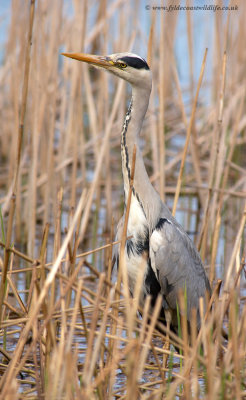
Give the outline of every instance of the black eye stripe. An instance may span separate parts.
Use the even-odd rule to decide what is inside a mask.
[[[122,61],[128,65],[129,66],[138,69],[144,69],[149,70],[149,67],[145,60],[144,60],[140,58],[134,57],[126,56],[120,59],[120,61]]]

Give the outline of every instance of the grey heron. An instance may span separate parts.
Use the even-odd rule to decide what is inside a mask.
[[[106,56],[100,56],[78,53],[62,53],[66,56],[106,70],[130,83],[132,88],[132,98],[124,120],[121,136],[121,151],[125,204],[129,194],[132,156],[136,144],[136,153],[135,172],[129,216],[127,228],[127,235],[131,238],[126,241],[125,256],[130,291],[133,295],[139,268],[144,268],[144,276],[140,299],[140,306],[142,306],[147,295],[151,295],[151,304],[153,308],[158,295],[162,295],[162,307],[159,319],[169,326],[176,334],[178,329],[177,306],[180,290],[186,290],[186,299],[187,321],[191,322],[191,310],[195,308],[197,316],[197,326],[200,327],[199,299],[202,297],[205,301],[206,293],[211,294],[210,285],[199,254],[192,241],[183,228],[172,215],[152,185],[146,171],[139,144],[139,135],[148,106],[152,83],[152,76],[151,71],[146,61],[138,55],[131,53],[119,53]],[[125,212],[117,227],[117,239],[121,238]],[[119,260],[119,247],[116,251],[116,259]]]

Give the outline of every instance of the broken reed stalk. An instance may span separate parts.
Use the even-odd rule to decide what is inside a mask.
[[[177,206],[177,204],[180,192],[185,161],[188,149],[189,142],[191,134],[194,121],[198,98],[199,93],[202,82],[205,66],[207,54],[208,49],[206,49],[204,55],[197,87],[195,98],[193,103],[191,116],[190,121],[187,132],[185,144],[183,152],[179,174],[177,184],[174,201],[172,212],[173,215],[175,215]]]
[[[22,94],[21,108],[20,115],[20,120],[18,132],[18,139],[16,160],[14,180],[13,186],[13,190],[10,203],[8,224],[7,226],[6,245],[4,253],[4,261],[0,289],[0,325],[2,321],[2,307],[5,295],[5,284],[6,280],[10,254],[9,250],[11,243],[15,210],[16,196],[19,173],[21,155],[23,134],[24,132],[24,123],[25,119],[26,111],[28,88],[29,77],[30,63],[30,59],[32,39],[33,24],[34,18],[35,4],[35,0],[31,0],[30,6],[29,25],[26,50],[24,76]]]

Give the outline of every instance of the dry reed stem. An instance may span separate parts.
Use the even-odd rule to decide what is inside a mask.
[[[173,207],[172,214],[175,215],[179,196],[181,187],[183,171],[189,143],[189,141],[191,134],[194,121],[197,104],[198,98],[199,93],[202,82],[205,66],[206,61],[207,53],[208,50],[206,48],[202,64],[198,83],[195,97],[194,102],[192,107],[192,111],[190,121],[187,132],[185,145],[184,148],[179,174],[175,195]]]
[[[99,310],[100,295],[102,290],[102,288],[104,281],[105,276],[102,274],[99,279],[98,289],[96,298],[95,302],[95,306],[93,312],[91,324],[90,334],[88,340],[88,344],[85,362],[84,365],[83,384],[85,387],[89,385],[90,379],[90,366],[94,336],[96,329],[97,322]]]
[[[103,340],[105,333],[106,328],[106,324],[108,316],[110,304],[112,301],[114,293],[114,289],[111,289],[111,291],[107,299],[107,300],[103,316],[101,323],[100,329],[98,334],[97,339],[95,342],[93,351],[92,355],[90,359],[90,365],[88,365],[89,370],[87,375],[86,376],[87,382],[84,384],[88,387],[90,383],[92,380],[92,376],[94,373],[95,377],[97,376],[96,369],[96,362],[99,356],[99,352],[102,340]],[[90,393],[91,389],[88,389],[88,395],[90,395]]]
[[[112,126],[120,101],[124,82],[120,81],[118,85],[115,97],[113,108],[107,125],[105,131],[105,136],[104,136],[100,154],[98,158],[93,180],[89,193],[86,207],[83,216],[81,226],[80,234],[81,238],[83,238],[87,225],[92,202],[93,198],[94,192],[96,188],[102,166],[102,162],[103,162]]]
[[[58,192],[57,195],[57,210],[55,222],[55,232],[53,250],[53,259],[55,260],[58,254],[61,243],[61,239],[60,235],[61,229],[61,222],[62,210],[63,192],[63,188],[61,187]],[[51,287],[51,296],[50,301],[52,305],[54,304],[55,300],[55,280],[54,280]]]
[[[226,52],[224,52],[221,75],[221,87],[219,95],[218,114],[218,122],[215,136],[216,138],[215,146],[214,151],[214,158],[212,161],[212,165],[209,186],[211,187],[211,191],[209,191],[207,201],[207,210],[208,212],[208,207],[212,207],[211,214],[212,218],[213,216],[213,204],[211,201],[217,196],[217,192],[212,193],[212,186],[217,188],[216,183],[216,174],[218,174],[218,169],[219,159],[221,158],[220,151],[220,142],[222,134],[222,119],[224,108],[225,81],[226,75],[226,70],[227,56]],[[216,221],[214,227],[214,232],[212,240],[212,255],[210,269],[210,282],[211,284],[214,278],[215,264],[215,259],[217,250],[221,220],[219,213],[217,211]],[[213,199],[211,198],[212,194],[215,195]],[[206,243],[206,236],[204,239],[204,243]]]
[[[186,13],[187,27],[188,46],[189,54],[189,59],[190,81],[190,94],[191,104],[193,103],[194,97],[194,82],[193,78],[194,74],[194,70],[193,66],[194,62],[193,56],[192,37],[192,31],[191,14],[188,9]],[[194,123],[191,136],[191,153],[194,169],[196,180],[199,186],[203,185],[202,184],[202,178],[201,173],[199,148],[197,143],[198,141],[195,123]],[[204,208],[204,197],[199,189],[198,193],[200,202]],[[186,132],[187,130],[187,124],[185,124]],[[188,0],[186,2],[188,5]]]
[[[148,338],[150,313],[150,298],[145,303],[141,319],[137,318],[136,313],[142,278],[139,274],[133,299],[118,291],[122,300],[110,302],[111,263],[106,271],[104,261],[116,243],[108,233],[112,214],[122,207],[119,171],[119,133],[128,93],[122,92],[106,147],[102,165],[106,167],[98,176],[88,213],[84,239],[78,252],[80,216],[77,221],[75,234],[71,236],[52,283],[52,295],[49,289],[31,326],[32,342],[26,344],[14,374],[12,361],[23,343],[17,341],[33,313],[37,298],[42,291],[41,275],[44,282],[56,261],[62,239],[65,221],[72,218],[77,192],[89,185],[96,161],[96,148],[101,148],[103,128],[111,110],[111,91],[115,89],[104,75],[95,74],[84,95],[80,97],[81,77],[79,64],[70,64],[74,71],[71,81],[67,62],[62,69],[55,54],[84,40],[85,48],[99,54],[129,50],[132,22],[136,21],[136,53],[140,42],[147,44],[146,25],[137,20],[140,7],[117,0],[108,7],[103,1],[96,10],[94,27],[86,26],[91,17],[91,5],[77,0],[73,3],[75,14],[66,16],[62,0],[52,3],[38,2],[35,13],[32,60],[28,96],[32,100],[26,114],[25,126],[16,195],[16,209],[13,223],[6,213],[13,190],[17,141],[15,135],[19,126],[19,88],[23,74],[27,13],[19,0],[15,0],[12,7],[12,17],[4,64],[0,69],[0,85],[3,93],[0,102],[2,112],[0,186],[3,218],[15,228],[15,245],[22,248],[7,247],[10,256],[7,286],[2,315],[2,350],[10,364],[0,363],[1,374],[9,370],[13,376],[5,392],[5,398],[25,398],[49,397],[80,398],[86,392],[80,385],[90,335],[94,336],[92,351],[94,368],[87,385],[88,398],[104,399],[108,397],[123,398],[180,398],[191,391],[193,398],[245,398],[245,330],[246,312],[244,291],[243,260],[239,235],[245,192],[244,155],[246,121],[243,114],[245,100],[244,79],[245,55],[242,50],[245,27],[243,16],[244,3],[240,2],[240,14],[228,13],[226,20],[217,13],[216,20],[216,45],[211,44],[215,69],[208,75],[196,114],[196,128],[191,135],[191,153],[187,153],[185,161],[187,166],[182,178],[187,184],[181,191],[184,203],[177,214],[178,218],[186,213],[185,230],[198,230],[200,210],[194,210],[187,198],[199,197],[203,212],[201,250],[205,264],[215,264],[214,276],[223,276],[224,264],[231,269],[229,283],[230,293],[214,294],[206,313],[202,329],[196,337],[196,322],[191,322],[192,335],[191,346],[170,332],[170,341],[185,351],[186,357],[174,353],[173,365],[169,362],[168,371],[160,365],[163,354],[173,354],[158,346],[166,335],[156,332]],[[158,164],[162,163],[166,182],[165,191],[168,200],[176,191],[175,185],[177,165],[182,160],[183,127],[188,125],[185,111],[193,104],[192,97],[194,93],[192,72],[184,87],[175,70],[182,64],[173,61],[174,36],[178,14],[164,18],[164,26],[172,32],[167,48],[162,46],[165,60],[170,59],[170,66],[165,65],[165,147],[166,166],[159,158],[158,137],[159,116],[157,87],[160,80],[159,52],[161,38],[159,13],[152,9],[148,53],[151,57],[154,84],[149,112],[143,126],[143,134],[146,138],[144,152],[147,169],[153,173],[152,181],[157,187],[160,176]],[[217,114],[214,99],[207,100],[208,88],[219,94],[222,56],[221,51],[226,48],[228,56],[227,91],[224,95],[223,130],[218,137],[219,103]],[[192,34],[196,32],[195,15],[186,14],[189,60],[196,70],[197,53],[193,51]],[[100,272],[105,270],[106,276],[97,306],[95,299]],[[55,196],[61,185],[64,189],[63,205],[55,203]],[[91,319],[96,307],[98,314],[96,331],[91,331]],[[97,214],[92,232],[89,220],[95,209]],[[199,355],[199,346],[203,343],[208,351],[204,357]],[[227,321],[230,325],[228,342],[222,339],[223,330],[228,330]],[[70,335],[70,353],[65,353],[66,337]],[[171,86],[171,67],[176,84],[176,93]],[[89,106],[88,89],[96,99]],[[42,247],[38,254],[39,260],[34,259],[40,242]],[[216,146],[220,148],[220,157],[216,161]],[[31,271],[31,283],[23,282]],[[93,128],[95,135],[94,141],[88,137]],[[1,251],[6,247],[3,239],[0,243]],[[141,361],[145,351],[147,355],[142,367]],[[42,224],[45,233],[43,239],[40,234]],[[80,296],[78,282],[83,279]],[[66,96],[68,86],[73,97]],[[45,226],[48,221],[50,225],[49,235]],[[109,312],[104,313],[106,305],[110,304]],[[184,58],[180,75],[183,79]],[[0,253],[0,268],[4,265]],[[47,373],[50,378],[47,385],[45,378]],[[26,252],[22,244],[30,246]],[[166,383],[162,378],[168,372]],[[146,337],[150,342],[146,348]],[[205,201],[210,195],[210,203]],[[3,383],[7,373],[2,376]]]
[[[152,336],[160,311],[162,301],[161,296],[158,296],[155,305],[152,315],[152,316],[146,337],[144,343],[139,362],[138,376],[138,380],[142,375],[145,361],[146,361],[147,354]]]
[[[5,283],[6,280],[10,254],[8,249],[9,249],[11,242],[15,209],[16,197],[17,184],[19,175],[20,161],[22,145],[22,141],[24,129],[24,122],[26,113],[26,109],[28,89],[29,74],[30,60],[30,56],[32,40],[32,34],[34,17],[35,5],[35,0],[31,0],[30,7],[29,28],[28,33],[26,50],[25,59],[25,67],[23,84],[22,97],[20,116],[20,120],[18,132],[17,157],[16,158],[15,173],[13,183],[13,190],[11,198],[9,213],[9,217],[7,229],[6,241],[6,245],[4,255],[4,262],[1,280],[0,291],[0,325],[2,321],[2,307],[4,299]]]
[[[219,199],[216,216],[216,220],[213,238],[212,254],[210,270],[210,282],[212,282],[214,277],[215,262],[218,244],[220,225],[221,227],[221,216],[220,216],[222,208],[224,195],[224,191],[228,179],[230,162],[232,158],[234,149],[236,136],[238,131],[238,122],[242,113],[243,101],[241,101],[240,104],[238,111],[236,115],[236,119],[233,131],[232,139],[230,148],[229,149],[228,160],[226,166],[225,164],[225,168],[222,180],[222,184],[221,186],[222,190],[219,195]],[[222,109],[220,113],[221,115],[222,113]],[[243,100],[244,96],[242,96]]]
[[[7,307],[10,305],[6,303],[6,301],[3,302],[2,319],[4,320],[6,315]],[[6,288],[5,295],[5,299],[8,299],[9,292],[10,286],[8,282],[8,273],[7,276]],[[14,258],[12,253],[10,257],[10,262],[9,271],[7,271],[11,273],[13,269],[13,262]],[[17,316],[18,314],[22,316],[22,313],[18,313],[17,311]]]
[[[164,166],[166,157],[165,150],[165,142],[164,138],[165,132],[165,101],[166,91],[165,82],[166,84],[165,77],[165,69],[166,71],[165,64],[166,66],[165,59],[165,48],[164,50],[165,40],[160,41],[160,49],[159,72],[160,81],[159,86],[159,103],[160,101],[159,110],[160,110],[159,117],[158,135],[159,137],[159,164],[160,192],[160,196],[163,201],[165,197],[165,190],[164,192],[165,184],[165,173]],[[160,27],[160,31],[161,37],[165,37],[164,24],[164,12],[161,15]]]
[[[202,240],[204,244],[203,247],[205,252],[206,241],[208,230],[209,215],[211,204],[211,199],[213,192],[215,188],[213,184],[215,178],[216,170],[216,158],[219,152],[219,139],[221,136],[222,123],[222,119],[224,107],[225,86],[226,70],[226,66],[227,60],[226,51],[224,54],[222,63],[221,76],[221,87],[218,100],[218,117],[217,124],[216,135],[214,135],[217,139],[211,153],[211,158],[210,171],[208,183],[208,188],[209,188],[206,200],[204,214],[198,242],[198,248],[202,247]],[[214,250],[212,252],[214,253],[217,248],[216,241],[219,238],[217,237],[219,230],[219,220],[217,220],[215,226],[213,245]],[[210,269],[210,284],[214,278],[214,267],[215,265],[214,254],[213,254]]]
[[[239,228],[236,238],[233,250],[229,264],[227,268],[226,277],[224,287],[224,291],[226,291],[230,289],[229,285],[231,280],[233,268],[241,241],[242,235],[245,228],[246,216],[246,202],[245,205],[244,209]]]
[[[16,373],[16,366],[20,358],[23,351],[24,345],[28,335],[33,323],[34,322],[46,295],[59,267],[62,257],[66,249],[74,230],[75,225],[84,206],[85,196],[83,192],[79,202],[70,228],[63,243],[52,269],[45,280],[44,285],[37,300],[37,302],[34,306],[31,314],[24,328],[15,351],[14,357],[11,361],[9,368],[4,379],[1,380],[0,385],[2,392],[2,397],[4,394],[7,389],[9,384],[13,378]]]
[[[131,166],[131,173],[129,185],[129,189],[126,207],[123,227],[119,253],[119,261],[117,281],[116,288],[119,292],[122,280],[123,284],[123,292],[129,306],[127,312],[128,316],[130,311],[129,294],[129,290],[127,273],[125,257],[125,251],[127,236],[127,230],[128,222],[130,211],[132,194],[134,179],[135,170],[136,152],[136,145],[134,145]],[[118,300],[118,292],[115,294],[117,295],[116,300]],[[128,333],[131,335],[131,332]]]
[[[186,310],[187,305],[187,301],[183,292],[184,291],[180,291],[179,296],[180,313],[181,317],[181,322],[182,336],[184,344],[183,351],[185,363],[188,358],[188,329],[187,312],[187,308]],[[190,381],[188,376],[185,382],[184,389],[185,396],[186,398],[190,398],[191,394]]]
[[[239,347],[238,338],[238,332],[237,325],[238,327],[238,322],[236,314],[236,306],[237,308],[236,299],[236,294],[234,289],[232,293],[232,298],[229,315],[230,317],[231,336],[232,338],[232,353],[234,364],[235,381],[235,385],[236,391],[235,389],[237,399],[240,399],[240,394],[241,390],[240,389],[241,383],[239,355],[238,351]]]

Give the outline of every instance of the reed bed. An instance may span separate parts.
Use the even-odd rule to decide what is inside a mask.
[[[1,270],[0,307],[1,330],[0,335],[0,399],[9,399],[242,399],[246,398],[246,297],[245,272],[246,124],[245,113],[246,27],[244,19],[246,8],[245,1],[230,2],[230,6],[237,5],[239,11],[215,12],[208,26],[214,30],[210,45],[197,53],[195,42],[198,13],[188,11],[167,13],[144,9],[142,2],[121,1],[83,2],[13,0],[9,11],[10,19],[0,69],[1,106],[0,157],[0,266]],[[123,210],[120,146],[120,133],[129,93],[125,84],[77,62],[61,58],[60,52],[79,51],[102,54],[132,50],[147,57],[153,71],[153,88],[148,111],[142,133],[143,151],[147,168],[153,184],[198,246],[213,289],[213,293],[200,332],[196,332],[194,316],[189,340],[185,310],[180,310],[180,336],[170,333],[167,346],[167,332],[156,330],[161,298],[151,314],[149,297],[139,317],[138,300],[142,278],[140,274],[133,298],[128,293],[123,257],[120,264],[120,278],[116,278],[112,263],[113,246],[125,243],[127,231],[118,243],[114,242],[115,225]],[[182,33],[187,41],[187,51],[181,58],[176,56],[180,20],[185,21]],[[188,79],[182,83],[182,68],[187,63]],[[208,18],[205,11],[199,15],[199,22]],[[200,302],[201,316],[205,305]]]

